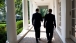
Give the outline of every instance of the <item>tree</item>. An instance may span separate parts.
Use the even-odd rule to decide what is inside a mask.
[[[0,12],[2,12],[3,18],[4,21],[6,17],[5,5],[5,0],[0,0]]]
[[[6,0],[0,0],[0,9],[5,5],[4,1]]]
[[[15,0],[15,8],[16,14],[17,14],[22,16],[22,0]]]

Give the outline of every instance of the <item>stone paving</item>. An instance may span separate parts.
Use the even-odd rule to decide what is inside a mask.
[[[19,42],[21,43],[36,43],[35,37],[34,28],[32,28],[28,34]],[[43,43],[47,43],[46,34],[45,29],[42,25],[41,28],[41,32],[40,36],[41,34],[40,38],[41,36],[41,41],[38,42]],[[62,43],[62,42],[57,33],[56,32],[55,30],[54,32],[54,36],[52,40],[52,43]]]

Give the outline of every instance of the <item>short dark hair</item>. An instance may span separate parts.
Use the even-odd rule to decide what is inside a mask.
[[[49,12],[52,12],[52,9],[49,9]]]
[[[39,11],[38,7],[36,10],[37,11]]]

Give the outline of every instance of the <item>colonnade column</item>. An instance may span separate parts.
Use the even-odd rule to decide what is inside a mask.
[[[30,23],[32,26],[32,19],[33,9],[32,0],[29,0],[30,10]]]
[[[27,0],[22,0],[22,6],[23,10],[22,8],[23,12],[23,30],[26,31],[24,30],[28,29],[28,5]]]
[[[66,0],[61,0],[61,27],[62,31],[61,29],[62,35],[62,39],[63,43],[65,43],[66,33]]]
[[[17,43],[17,39],[16,28],[16,23],[15,10],[15,5],[14,0],[7,0],[6,2],[7,6],[6,10],[7,8],[6,20],[6,22],[7,26],[6,24],[7,28],[7,39],[9,43]]]

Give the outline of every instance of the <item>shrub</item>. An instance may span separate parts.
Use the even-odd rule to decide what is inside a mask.
[[[6,24],[6,21],[0,21],[0,24]]]
[[[30,24],[30,20],[28,20],[28,24]]]
[[[23,27],[23,20],[19,20],[21,21],[17,21],[17,28],[19,29]]]
[[[17,29],[17,35],[22,32],[23,28],[19,28],[21,29]]]
[[[16,21],[19,21],[23,19],[21,19],[16,19]]]
[[[0,31],[5,31],[5,29],[6,25],[0,25]]]
[[[5,29],[6,27],[6,25],[0,25],[0,43],[5,43],[7,38]]]

